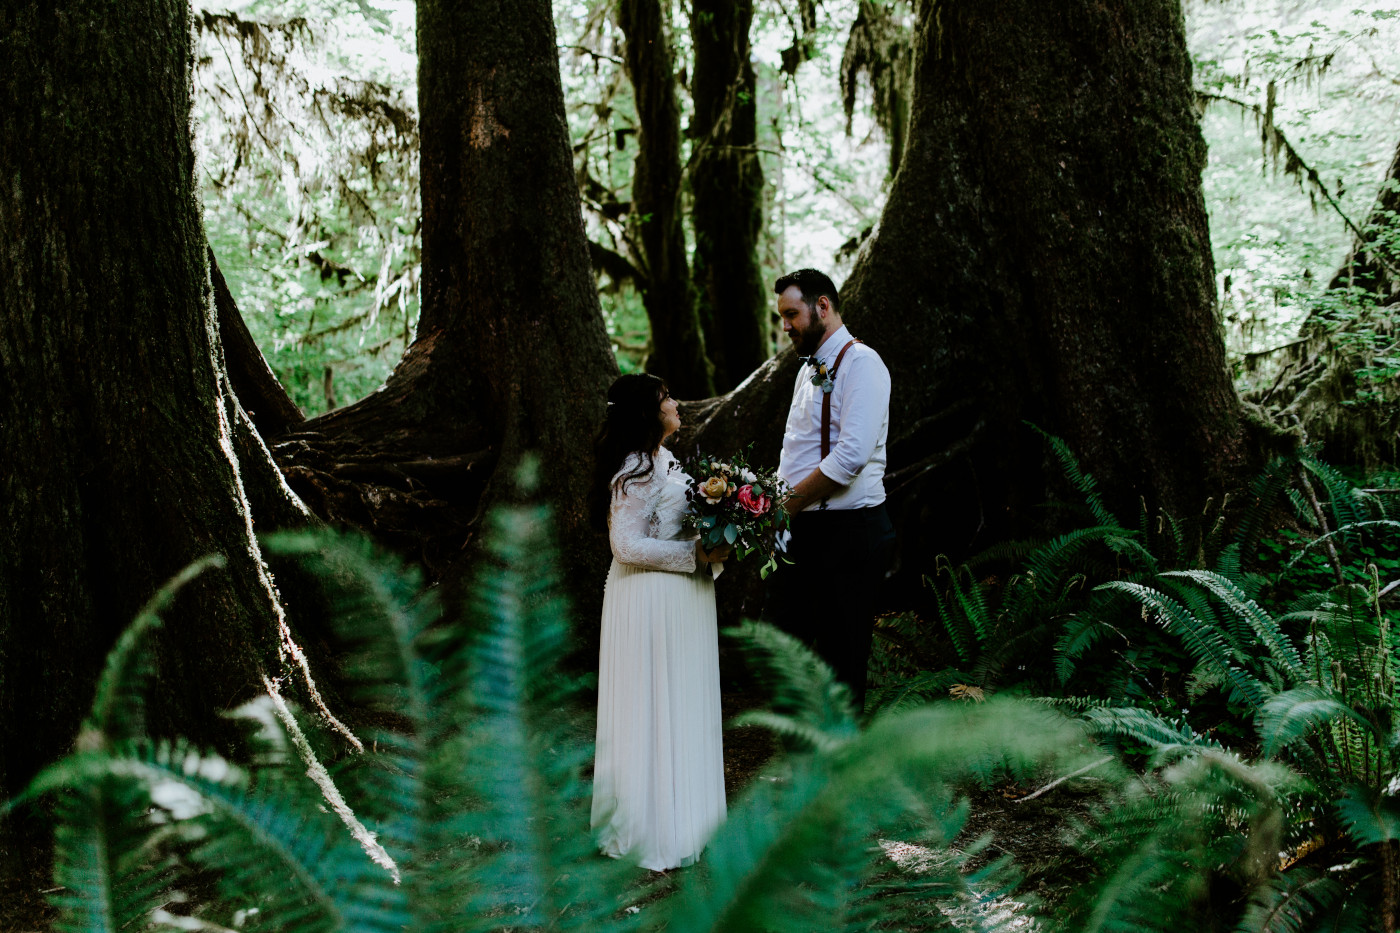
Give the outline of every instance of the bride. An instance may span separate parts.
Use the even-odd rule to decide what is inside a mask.
[[[661,379],[644,373],[620,376],[609,389],[607,420],[599,444],[595,479],[596,515],[606,514],[613,559],[607,579],[602,614],[592,825],[602,853],[658,871],[693,863],[725,815],[716,613],[712,570],[729,555],[729,547],[707,552],[680,528],[686,505],[686,477],[673,455],[660,444],[680,427],[677,405]]]

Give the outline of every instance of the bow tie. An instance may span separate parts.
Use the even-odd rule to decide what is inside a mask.
[[[813,367],[817,367],[821,364],[817,357],[814,355],[812,356],[799,356],[798,358],[800,365],[808,365]]]

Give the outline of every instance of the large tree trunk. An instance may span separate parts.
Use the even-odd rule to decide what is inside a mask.
[[[666,28],[666,14],[659,0],[622,0],[617,17],[626,37],[625,54],[626,68],[634,89],[638,121],[638,153],[634,167],[632,217],[638,229],[643,254],[645,281],[643,299],[651,329],[651,349],[645,369],[666,379],[677,398],[704,398],[713,394],[714,386],[705,352],[695,294],[688,267],[681,209],[680,116],[675,94],[674,66]]]
[[[756,149],[756,80],[750,57],[749,31],[753,15],[753,0],[694,0],[690,26],[694,52],[692,87],[694,113],[690,134],[694,138],[691,175],[695,237],[694,277],[699,287],[706,350],[715,366],[715,387],[722,391],[735,387],[768,358],[767,298],[757,257],[762,224],[764,178]]]
[[[219,336],[230,384],[239,402],[262,437],[275,437],[304,422],[305,416],[287,393],[266,361],[246,325],[211,249],[208,255]]]
[[[553,504],[575,578],[601,574],[602,538],[588,530],[585,504],[593,436],[602,420],[606,386],[616,373],[593,282],[567,135],[551,8],[548,0],[458,3],[424,0],[417,5],[423,209],[422,313],[414,342],[383,388],[362,401],[312,420],[280,439],[274,448],[293,485],[320,514],[352,524],[417,555],[435,574],[446,574],[474,541],[483,507],[513,492],[515,477],[528,451],[541,454],[538,491]]]
[[[1346,315],[1334,314],[1332,302],[1321,302],[1300,328],[1299,339],[1282,348],[1245,358],[1248,366],[1257,367],[1266,358],[1279,359],[1277,374],[1246,395],[1271,411],[1271,416],[1319,448],[1322,457],[1331,462],[1360,466],[1368,472],[1395,465],[1400,459],[1400,386],[1383,360],[1396,339],[1400,289],[1400,255],[1394,247],[1395,219],[1400,211],[1400,151],[1398,147],[1367,220],[1365,238],[1358,235],[1328,288],[1354,289]]]
[[[1378,304],[1391,305],[1400,300],[1400,252],[1395,246],[1395,229],[1400,212],[1400,145],[1397,150],[1382,183],[1377,199],[1371,210],[1366,226],[1370,239],[1357,238],[1330,285],[1331,288],[1361,287],[1375,296]],[[1389,230],[1391,235],[1378,243],[1374,242],[1376,232]]]
[[[0,542],[0,795],[17,791],[36,768],[70,747],[108,648],[165,579],[196,558],[217,552],[227,558],[227,569],[208,574],[179,598],[156,642],[158,704],[148,706],[152,729],[208,737],[216,713],[257,688],[256,667],[288,645],[282,606],[253,534],[248,497],[278,499],[285,514],[302,515],[229,388],[219,350],[205,241],[197,202],[191,137],[189,7],[183,0],[140,0],[118,5],[84,0],[14,1],[0,18],[0,176],[0,231]]]
[[[1053,465],[1026,421],[1066,438],[1120,517],[1131,521],[1143,496],[1149,507],[1186,517],[1234,486],[1246,454],[1240,406],[1226,370],[1223,341],[1213,301],[1212,262],[1199,177],[1206,151],[1195,119],[1180,9],[1175,0],[1127,4],[1019,2],[998,4],[925,3],[918,14],[914,98],[909,141],[877,232],[865,246],[842,292],[841,310],[852,331],[881,353],[893,376],[887,489],[900,530],[903,561],[915,574],[930,569],[938,552],[958,557],[1013,534],[1035,529]],[[786,350],[737,393],[687,408],[692,430],[677,442],[723,451],[759,439],[758,461],[775,462],[796,364]]]

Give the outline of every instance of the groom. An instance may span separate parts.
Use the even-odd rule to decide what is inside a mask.
[[[877,590],[893,554],[894,532],[885,508],[884,478],[891,379],[878,353],[853,338],[839,316],[837,290],[828,276],[814,269],[802,269],[779,278],[775,284],[782,327],[802,361],[786,423],[778,472],[795,490],[785,506],[791,517],[791,537],[786,554],[792,566],[782,564],[770,578],[769,607],[779,626],[809,643],[851,689],[857,710],[863,707]]]

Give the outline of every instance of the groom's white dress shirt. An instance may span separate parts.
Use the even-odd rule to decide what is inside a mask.
[[[826,509],[845,510],[877,506],[885,500],[884,479],[891,384],[889,372],[877,352],[858,342],[849,348],[838,369],[831,395],[831,447],[827,458],[821,458],[823,394],[822,389],[811,381],[816,369],[808,365],[800,366],[785,430],[778,473],[793,486],[817,469],[844,488],[827,499]],[[825,340],[814,355],[830,369],[841,351],[852,338],[845,325]],[[822,509],[822,504],[815,501],[804,510]]]

